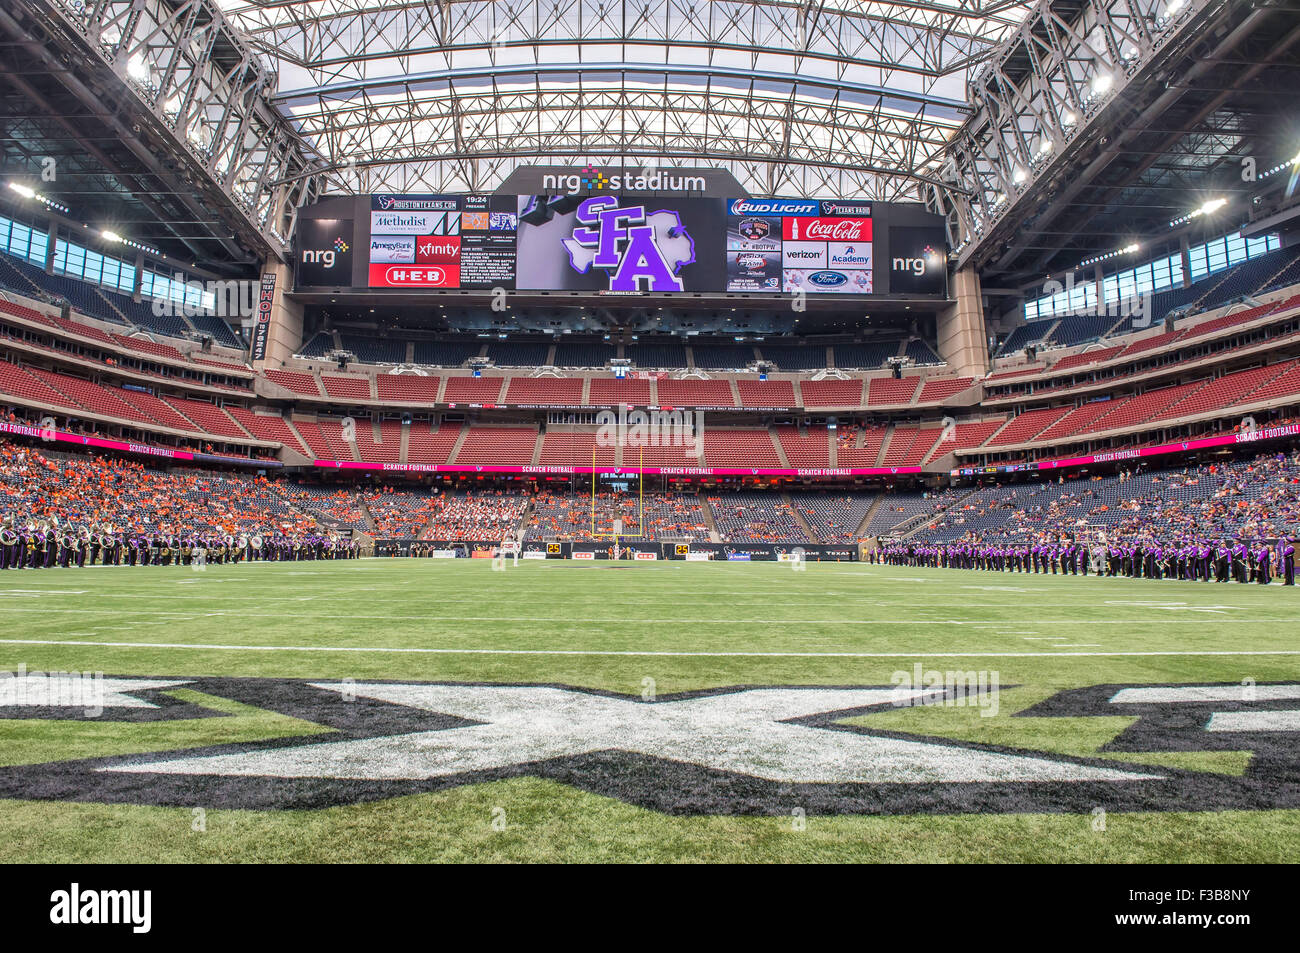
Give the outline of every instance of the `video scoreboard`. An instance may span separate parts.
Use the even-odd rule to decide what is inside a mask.
[[[699,195],[600,194],[376,195],[331,200],[302,211],[296,235],[295,289],[344,289],[574,291],[597,294],[726,293],[875,296],[908,295],[947,297],[947,254],[943,219],[911,204],[815,199],[714,198]]]

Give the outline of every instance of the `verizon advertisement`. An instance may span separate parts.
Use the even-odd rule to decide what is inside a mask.
[[[301,245],[298,287],[352,287],[422,290],[580,291],[597,294],[724,293],[847,295],[946,295],[947,252],[942,219],[917,205],[795,198],[718,198],[706,194],[616,193],[596,169],[583,177],[579,188],[542,194],[441,195],[435,194],[374,195],[335,201],[327,210],[339,217],[343,202],[354,203],[355,234],[347,234],[353,219],[314,218],[308,209],[298,229],[311,240]],[[366,256],[352,267],[351,248]]]

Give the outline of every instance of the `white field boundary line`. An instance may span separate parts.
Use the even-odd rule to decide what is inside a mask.
[[[687,657],[725,658],[730,657],[759,658],[966,658],[1085,657],[1094,656],[1121,657],[1258,656],[1300,656],[1300,650],[1113,651],[1090,652],[786,652],[621,650],[504,649],[472,648],[292,646],[230,645],[198,643],[117,642],[77,640],[0,639],[0,644],[57,646],[272,652],[280,651],[295,652],[461,655]]]
[[[744,618],[672,618],[632,619],[613,617],[565,617],[552,622],[616,625],[670,624],[677,625],[788,625],[863,626],[905,625],[926,626],[1004,627],[1016,624],[1006,620],[903,619],[864,620],[860,619]],[[403,621],[455,623],[538,623],[538,617],[475,617],[419,615],[354,614],[313,614],[312,619]],[[1169,616],[1156,619],[1090,619],[1034,620],[1035,624],[1060,626],[1097,625],[1168,625],[1172,621]],[[196,618],[195,610],[170,610],[138,608],[129,610],[124,617],[129,622],[134,615],[170,616],[179,617],[171,621],[190,621]],[[3,612],[53,614],[104,614],[102,609],[4,607]],[[1300,623],[1300,617],[1248,618],[1234,621],[1256,623]],[[203,615],[226,615],[225,611]],[[258,607],[240,606],[240,610]]]

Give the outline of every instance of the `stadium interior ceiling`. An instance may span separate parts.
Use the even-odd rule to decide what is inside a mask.
[[[0,12],[7,64],[0,72],[0,176],[46,203],[0,188],[4,213],[53,235],[191,278],[255,278],[274,262],[290,260],[302,211],[331,200],[379,194],[492,194],[521,170],[548,164],[716,169],[749,195],[913,203],[944,216],[950,242],[948,294],[811,297],[801,310],[759,295],[638,295],[637,299],[512,291],[508,312],[489,307],[483,293],[280,287],[301,310],[300,347],[321,331],[422,339],[423,335],[583,335],[626,342],[640,335],[861,342],[921,339],[945,361],[939,325],[957,305],[956,276],[974,273],[981,349],[1014,328],[1045,280],[1079,273],[1083,282],[1236,230],[1293,241],[1294,167],[1300,136],[1289,94],[1300,71],[1300,9],[1285,0],[900,0],[894,3],[667,0],[556,4],[334,0],[12,0]],[[972,364],[948,362],[954,374],[974,373]]]

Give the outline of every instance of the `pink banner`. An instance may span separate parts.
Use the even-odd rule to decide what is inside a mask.
[[[768,476],[791,477],[842,477],[908,475],[922,473],[920,466],[857,468],[737,468],[664,466],[660,467],[602,467],[553,465],[547,466],[454,465],[381,463],[322,460],[313,461],[315,467],[334,469],[373,470],[386,472],[511,474],[532,475],[570,475],[600,473],[636,475],[693,476]]]

